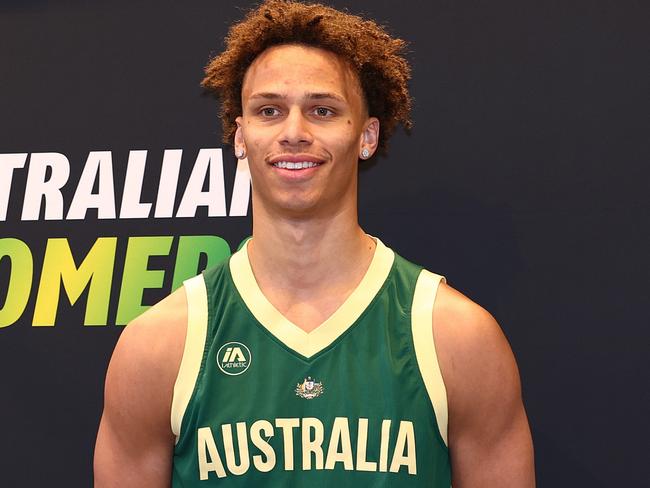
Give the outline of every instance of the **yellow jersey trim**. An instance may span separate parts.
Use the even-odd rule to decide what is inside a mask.
[[[310,332],[306,332],[282,315],[269,301],[264,295],[258,285],[251,267],[247,250],[248,242],[230,258],[230,268],[233,281],[244,302],[258,322],[287,347],[308,358],[328,347],[350,327],[370,304],[384,283],[393,265],[394,253],[375,237],[376,247],[372,260],[366,273],[356,288],[336,311],[318,327]]]
[[[441,281],[446,282],[444,277],[430,272],[426,270],[422,270],[417,280],[413,300],[411,316],[412,320],[412,332],[417,362],[436,417],[439,431],[445,444],[448,445],[448,407],[446,390],[437,357],[433,333],[433,308],[438,288]]]
[[[182,359],[174,387],[171,412],[171,427],[177,442],[180,436],[183,417],[192,395],[200,370],[206,340],[208,323],[208,308],[207,291],[202,274],[184,281],[184,287],[187,299],[188,322]]]

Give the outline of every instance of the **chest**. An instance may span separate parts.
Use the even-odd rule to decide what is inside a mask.
[[[321,470],[365,470],[377,473],[400,473],[404,476],[416,475],[419,455],[426,458],[425,448],[416,448],[416,439],[434,438],[435,418],[418,370],[410,338],[409,316],[389,301],[377,300],[348,330],[310,358],[293,351],[236,307],[213,324],[203,366],[192,401],[187,411],[183,429],[192,439],[185,442],[191,451],[198,450],[192,456],[208,478],[212,475],[228,477],[240,470],[255,472],[268,468],[283,473],[302,467],[302,471]],[[260,457],[257,467],[253,459],[266,451],[266,465]],[[206,461],[220,456],[221,467]]]
[[[208,289],[208,326],[199,369],[192,394],[182,417],[182,426],[174,455],[174,479],[178,486],[197,486],[205,480],[216,486],[449,486],[448,453],[436,428],[436,417],[419,369],[413,341],[411,307],[417,269],[407,268],[405,273],[384,274],[382,278],[369,280],[372,286],[358,287],[338,310],[310,334],[298,327],[272,306],[251,280],[233,287],[227,274],[215,275]]]

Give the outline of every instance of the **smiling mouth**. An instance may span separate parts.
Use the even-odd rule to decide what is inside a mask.
[[[271,164],[273,166],[281,169],[298,170],[312,168],[320,165],[323,163],[319,163],[310,161],[300,161],[296,162],[290,161],[279,161]]]

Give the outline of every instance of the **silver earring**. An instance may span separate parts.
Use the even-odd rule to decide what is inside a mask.
[[[236,157],[239,159],[244,159],[245,157],[245,150],[244,148],[240,148],[236,153]]]
[[[363,148],[361,153],[361,157],[364,159],[366,159],[370,156],[370,152],[367,148]]]

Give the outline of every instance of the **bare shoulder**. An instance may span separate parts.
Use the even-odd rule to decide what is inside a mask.
[[[470,339],[477,334],[488,334],[497,332],[498,327],[495,320],[490,313],[478,304],[445,282],[441,282],[438,291],[436,298],[434,314],[434,318],[438,320],[440,327],[449,328],[450,332],[454,331],[464,337]]]
[[[449,416],[449,444],[452,467],[452,485],[461,488],[476,486],[491,487],[533,487],[535,483],[532,441],[522,398],[518,369],[510,346],[497,322],[489,312],[447,284],[441,284],[436,299],[433,315],[433,330],[440,367],[447,392]]]
[[[184,290],[180,288],[128,324],[121,335],[116,346],[109,368],[109,374],[114,366],[129,370],[134,375],[146,375],[150,372],[160,379],[167,378],[171,374],[175,376],[182,354],[187,324],[187,303]]]
[[[182,353],[187,324],[187,304],[186,293],[181,287],[128,324],[119,339],[115,352],[128,355],[136,354],[143,361],[156,361],[158,368],[164,368],[171,363],[170,369],[173,369],[174,358],[178,357],[179,361]],[[167,359],[163,364],[158,364],[158,360]]]
[[[514,381],[518,388],[518,373],[511,349],[498,323],[488,311],[455,289],[445,283],[440,283],[433,314],[434,336],[443,374],[450,396],[460,399],[464,391],[471,391],[474,395],[477,390],[492,387],[488,380],[501,383],[505,380]]]
[[[187,304],[185,292],[180,288],[128,324],[121,335],[115,348],[108,370],[106,384],[106,403],[108,407],[113,400],[132,402],[145,401],[151,407],[153,401],[159,401],[162,407],[169,407],[171,403],[171,394],[182,356],[187,325]]]
[[[103,488],[117,486],[124,488],[151,486],[170,486],[174,437],[171,428],[171,405],[174,385],[182,357],[187,326],[187,305],[185,291],[181,288],[163,300],[126,326],[114,350],[106,376],[104,408],[96,442],[94,464],[95,486]]]

